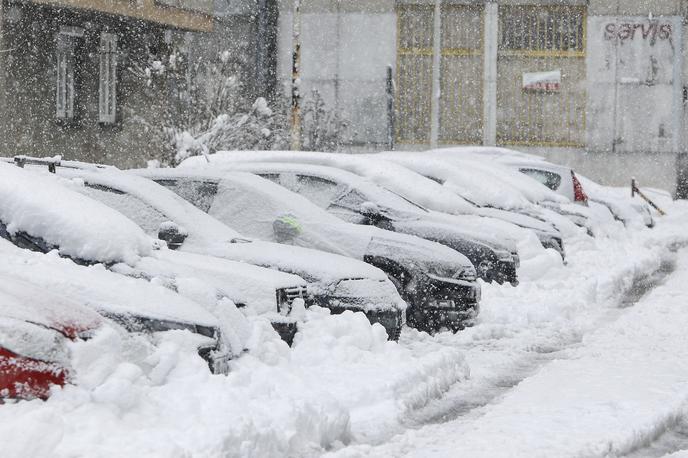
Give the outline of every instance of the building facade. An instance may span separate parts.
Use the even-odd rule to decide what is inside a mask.
[[[42,156],[59,154],[71,159],[126,165],[140,165],[145,158],[154,156],[143,120],[155,118],[160,107],[150,100],[164,100],[164,94],[150,94],[145,79],[134,70],[146,67],[148,58],[184,40],[187,33],[209,33],[213,30],[212,2],[205,0],[140,0],[136,2],[113,2],[106,0],[39,0],[26,2],[2,2],[0,12],[0,146],[3,155],[25,154]]]
[[[687,2],[680,0],[530,0],[471,1],[467,0],[300,0],[300,16],[295,19],[293,0],[280,0],[278,77],[288,95],[291,78],[295,22],[300,21],[301,64],[299,77],[303,96],[316,89],[339,114],[348,121],[352,134],[343,150],[388,149],[391,139],[398,150],[462,144],[502,145],[535,152],[573,166],[592,177],[616,184],[625,184],[634,175],[642,184],[673,188],[676,154],[685,150],[686,125],[685,106],[688,90],[684,88],[685,19]],[[389,67],[394,83],[392,111],[387,96]]]

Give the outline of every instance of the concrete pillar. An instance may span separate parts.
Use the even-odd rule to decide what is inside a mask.
[[[437,148],[439,133],[439,105],[441,94],[441,87],[440,83],[441,71],[441,0],[435,0],[433,31],[433,54],[432,77],[431,119],[430,144],[431,148]]]
[[[483,98],[483,144],[487,146],[492,146],[496,145],[497,99],[497,57],[498,35],[498,5],[496,1],[491,0],[486,2],[485,7],[484,22],[484,51]]]

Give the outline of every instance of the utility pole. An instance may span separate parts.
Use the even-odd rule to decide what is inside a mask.
[[[292,57],[292,75],[291,98],[291,150],[297,151],[301,149],[301,109],[300,105],[301,101],[300,86],[301,44],[301,29],[300,0],[294,0],[293,16]]]

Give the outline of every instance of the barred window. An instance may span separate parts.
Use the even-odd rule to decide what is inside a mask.
[[[499,50],[554,52],[583,52],[585,44],[584,40],[585,28],[585,8],[576,6],[528,6],[520,5],[512,6],[504,5],[499,8],[500,31],[499,44]]]
[[[99,122],[106,124],[111,124],[116,122],[117,107],[117,96],[116,92],[117,82],[117,35],[103,32],[100,40],[100,67],[99,90]]]

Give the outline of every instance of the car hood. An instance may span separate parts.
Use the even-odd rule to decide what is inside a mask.
[[[233,302],[249,305],[250,309],[258,313],[276,312],[276,289],[299,287],[305,288],[307,284],[301,277],[245,263],[192,253],[162,249],[142,259],[132,268],[150,277],[159,277],[163,281],[172,279],[178,288],[180,284],[187,289],[196,290],[203,289],[206,296],[214,290],[216,295],[229,297]],[[185,291],[186,294],[202,294],[198,291]]]
[[[219,323],[215,317],[199,305],[159,285],[151,284],[145,280],[126,277],[107,270],[102,264],[90,266],[80,266],[67,259],[51,254],[46,255],[18,248],[4,240],[0,239],[0,251],[3,261],[0,265],[0,275],[10,275],[47,291],[60,291],[60,294],[79,304],[101,313],[112,315],[129,315],[161,320],[212,327],[217,327]]]
[[[75,302],[64,296],[57,294],[17,277],[12,273],[4,272],[0,277],[0,319],[8,318],[21,321],[25,321],[55,330],[67,337],[76,338],[83,332],[98,328],[102,323],[102,318],[98,313]]]
[[[482,216],[486,216],[509,222],[521,227],[546,232],[556,233],[557,231],[553,225],[522,213],[519,211],[511,211],[495,208],[480,207],[479,211]]]
[[[507,241],[506,243],[498,240],[494,237],[487,237],[474,231],[468,231],[459,226],[439,222],[430,220],[407,220],[403,221],[395,221],[394,226],[402,232],[426,239],[432,240],[461,243],[463,241],[480,244],[493,250],[505,251],[512,253],[516,251],[516,247]]]
[[[384,257],[395,261],[410,270],[419,270],[423,272],[450,278],[463,275],[475,276],[475,270],[471,262],[462,254],[446,246],[417,237],[383,230],[379,230],[371,239],[366,255],[376,257]]]
[[[263,241],[254,240],[247,243],[210,242],[186,244],[182,248],[186,251],[205,254],[247,263],[297,275],[310,283],[316,283],[324,287],[344,279],[363,278],[377,280],[386,280],[386,275],[382,271],[361,261],[344,256],[308,248]]]

